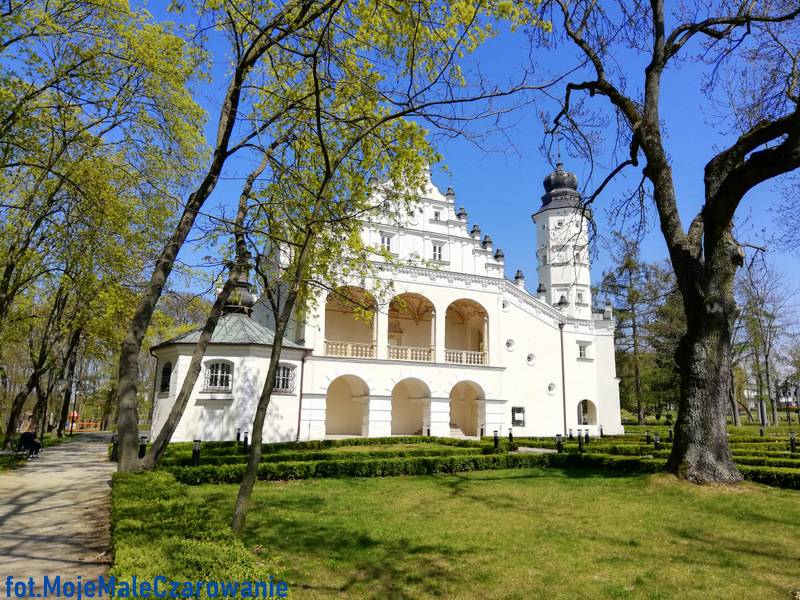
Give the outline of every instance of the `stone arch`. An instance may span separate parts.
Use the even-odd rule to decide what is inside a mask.
[[[577,425],[597,425],[597,408],[594,402],[587,399],[582,399],[577,406]]]
[[[389,304],[388,311],[388,358],[397,360],[430,361],[434,360],[435,331],[435,309],[433,303],[426,297],[420,294],[408,292],[399,294],[393,297]]]
[[[451,302],[447,308],[445,315],[445,354],[447,362],[476,365],[488,365],[488,342],[489,320],[488,311],[479,303],[471,299],[464,298]]]
[[[376,331],[375,326],[377,303],[374,297],[369,291],[357,286],[343,286],[327,294],[325,308],[325,355],[348,356],[360,358],[375,358]]]
[[[455,384],[450,392],[450,428],[459,428],[464,435],[471,436],[480,436],[481,401],[485,400],[485,393],[481,386],[471,380],[462,380]]]
[[[364,424],[364,415],[367,408],[369,393],[369,389],[364,380],[354,375],[349,374],[339,376],[330,383],[326,392],[325,435],[343,435],[362,436]]]
[[[424,426],[426,404],[430,401],[430,389],[424,382],[416,378],[410,377],[400,381],[393,387],[391,395],[391,435],[422,435]]]

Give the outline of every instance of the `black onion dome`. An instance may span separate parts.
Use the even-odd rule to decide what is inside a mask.
[[[543,183],[545,189],[545,193],[542,197],[542,206],[540,210],[555,208],[579,208],[581,205],[581,196],[578,190],[578,181],[577,176],[573,173],[565,170],[562,163],[558,162],[555,170],[545,177]]]
[[[575,174],[564,169],[563,163],[559,162],[556,166],[556,169],[544,178],[543,183],[546,192],[549,193],[552,191],[562,189],[577,190],[578,184],[577,176]]]

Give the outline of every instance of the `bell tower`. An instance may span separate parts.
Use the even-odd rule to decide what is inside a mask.
[[[591,289],[588,228],[591,212],[583,206],[576,175],[565,170],[560,161],[555,170],[545,177],[543,182],[545,193],[542,197],[542,205],[532,217],[536,227],[537,249],[537,270],[540,287],[544,286],[543,295],[546,302],[558,308],[568,316],[583,319],[591,319]]]

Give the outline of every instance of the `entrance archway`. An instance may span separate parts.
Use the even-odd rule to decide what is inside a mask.
[[[478,436],[480,432],[480,410],[479,401],[485,399],[484,392],[479,385],[471,381],[461,381],[454,386],[450,393],[450,422],[451,428],[459,428],[466,436]]]
[[[391,429],[392,435],[423,435],[425,406],[430,397],[430,391],[427,385],[418,379],[412,378],[407,378],[396,384],[392,390]]]
[[[332,381],[328,387],[326,398],[326,415],[325,419],[326,427],[325,431],[326,435],[344,435],[361,436],[363,431],[364,413],[367,407],[369,390],[365,382],[360,378],[354,375],[343,375]]]
[[[577,412],[578,410],[577,421],[578,425],[597,425],[597,411],[596,406],[592,401],[585,399],[578,403]]]

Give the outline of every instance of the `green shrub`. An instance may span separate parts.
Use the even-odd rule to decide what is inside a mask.
[[[549,454],[549,463],[552,467],[575,468],[575,467],[597,469],[606,471],[630,474],[641,473],[654,473],[662,470],[667,462],[662,459],[654,459],[631,456],[614,456],[605,454],[583,453],[565,453],[563,454]]]
[[[547,454],[517,454],[499,453],[495,454],[466,454],[434,457],[430,456],[375,459],[273,462],[261,463],[258,469],[258,480],[285,480],[336,477],[369,477],[450,473],[478,470],[537,467],[548,466]],[[214,483],[239,483],[245,471],[245,464],[227,465],[202,465],[198,467],[161,467],[172,474],[179,482],[187,484]]]
[[[774,458],[762,456],[748,456],[734,455],[734,460],[737,465],[764,466],[800,469],[800,459],[784,458]]]
[[[228,523],[217,510],[204,503],[198,503],[187,494],[184,486],[176,481],[172,475],[162,470],[140,473],[118,473],[113,476],[111,521],[114,566],[111,574],[123,580],[128,580],[134,575],[141,579],[172,573],[188,580],[264,580],[270,575],[279,576],[275,562],[252,554],[233,534]]]
[[[800,489],[800,470],[796,469],[775,467],[757,466],[741,466],[740,471],[745,478],[752,481],[776,487],[791,489]]]
[[[261,463],[271,462],[346,460],[357,460],[371,458],[392,458],[412,456],[445,456],[467,454],[480,454],[488,449],[463,447],[435,448],[414,448],[406,450],[380,449],[352,452],[333,452],[321,450],[315,451],[268,453],[261,456]],[[247,454],[208,455],[201,450],[201,465],[243,464],[247,462]],[[160,462],[160,466],[190,466],[192,462],[191,454],[182,452],[164,457]]]

